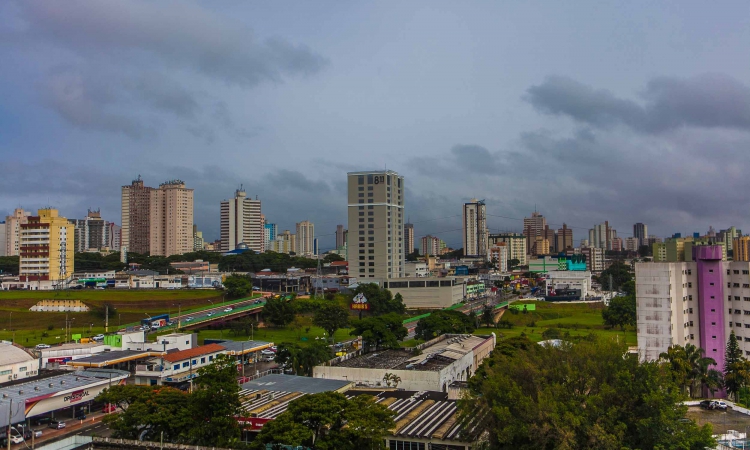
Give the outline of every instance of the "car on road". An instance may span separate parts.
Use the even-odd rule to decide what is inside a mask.
[[[104,334],[99,334],[95,336],[92,338],[96,341],[99,341],[104,340],[105,337]]]
[[[224,309],[224,312],[229,312],[233,311],[233,308],[232,307],[228,307]]]
[[[728,409],[728,404],[723,401],[715,401],[714,404],[714,409],[725,411]]]
[[[75,417],[75,419],[80,420],[84,420],[86,419],[86,415],[85,413],[81,411],[82,412],[77,413]]]
[[[33,433],[35,438],[38,438],[42,436],[43,434],[42,430],[35,430]]]
[[[700,407],[704,409],[715,409],[716,406],[716,402],[711,400],[704,400],[699,403]]]
[[[66,426],[65,422],[56,420],[51,420],[48,426],[50,428],[57,429],[61,429],[66,427]]]
[[[212,317],[214,314],[214,312],[210,312],[205,316],[210,317]]]
[[[105,405],[102,412],[106,414],[107,413],[111,413],[116,411],[116,406],[112,404],[105,404]]]
[[[264,356],[275,356],[276,352],[273,351],[269,349],[265,349],[261,351],[261,355]]]
[[[11,437],[10,439],[13,444],[19,444],[24,442],[24,440],[23,436],[17,435],[11,435]]]
[[[185,322],[189,322],[193,320],[195,318],[191,317],[189,317],[185,319]]]
[[[41,343],[35,346],[36,349],[47,349],[51,347],[50,345]]]
[[[256,300],[252,303],[254,304],[258,304],[262,303],[262,300],[258,299],[259,300]]]
[[[254,291],[260,291],[260,288],[256,286],[253,286],[252,289]]]

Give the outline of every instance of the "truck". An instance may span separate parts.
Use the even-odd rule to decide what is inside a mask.
[[[141,320],[141,326],[148,326],[152,328],[157,328],[165,326],[169,323],[169,314],[162,314],[151,317],[147,318]]]

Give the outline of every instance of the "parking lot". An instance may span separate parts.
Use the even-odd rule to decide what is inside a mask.
[[[692,419],[700,426],[707,423],[713,424],[713,434],[722,434],[729,430],[736,430],[743,433],[747,430],[750,431],[750,416],[731,410],[731,408],[725,412],[716,410],[706,410],[696,406],[690,406],[686,417]]]

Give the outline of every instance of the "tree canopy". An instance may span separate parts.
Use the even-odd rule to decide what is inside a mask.
[[[636,300],[634,296],[626,296],[624,297],[615,297],[610,300],[608,305],[602,311],[602,317],[606,326],[611,327],[619,326],[622,330],[625,326],[636,326]]]
[[[632,280],[633,280],[633,275],[629,266],[621,262],[614,262],[610,267],[602,271],[598,277],[598,281],[604,289],[609,289],[609,277],[612,276],[612,290],[619,290],[623,289],[624,285]]]
[[[331,351],[329,346],[323,341],[314,341],[305,346],[294,343],[284,342],[278,345],[278,349],[274,361],[286,368],[293,370],[296,375],[305,376],[312,376],[313,367],[331,359]]]
[[[230,298],[241,298],[247,296],[252,290],[252,281],[247,276],[232,274],[225,278],[223,284]]]
[[[314,312],[313,324],[322,328],[327,332],[331,339],[333,339],[335,331],[341,328],[345,328],[348,324],[349,320],[349,313],[347,309],[337,304],[332,303],[328,304],[325,304]]]
[[[429,340],[446,333],[472,333],[475,328],[474,319],[458,311],[453,310],[449,311],[442,310],[434,312],[427,317],[420,319],[415,330],[415,336],[420,339]]]
[[[369,314],[376,316],[391,313],[403,314],[407,311],[400,293],[394,297],[388,289],[381,288],[377,283],[361,283],[354,291],[355,295],[361,293],[366,297],[369,305]]]
[[[287,410],[272,421],[265,424],[251,448],[265,450],[267,444],[275,444],[279,447],[283,446],[301,446],[318,450],[338,450],[383,449],[385,436],[394,425],[393,418],[396,414],[383,405],[376,403],[374,398],[368,395],[358,395],[348,400],[343,394],[335,392],[324,392],[304,396],[291,402]]]
[[[278,327],[284,327],[294,320],[296,312],[296,308],[292,301],[288,301],[281,297],[272,297],[274,298],[269,298],[264,306],[262,314],[265,320]]]
[[[661,354],[660,358],[670,369],[670,377],[677,385],[681,386],[683,392],[687,390],[690,397],[694,397],[696,387],[700,387],[709,390],[716,390],[723,386],[723,378],[721,373],[710,366],[716,366],[716,361],[712,358],[706,357],[704,349],[697,347],[692,344],[688,344],[683,347],[678,345],[670,346],[667,351]]]
[[[714,445],[710,424],[699,428],[693,421],[682,421],[688,408],[680,404],[684,396],[658,362],[640,362],[637,355],[628,353],[625,343],[591,337],[575,343],[563,342],[561,346],[542,346],[522,336],[500,342],[491,356],[470,380],[468,397],[459,402],[460,420],[467,424],[467,437],[479,439],[490,449],[512,449],[516,450],[557,449],[615,450],[628,449],[705,449]]]
[[[375,350],[384,349],[392,349],[399,348],[399,341],[407,337],[408,331],[403,325],[403,317],[395,313],[390,313],[385,315],[376,317],[367,317],[360,320],[353,320],[351,323],[353,329],[349,334],[353,336],[362,336],[363,340],[366,344],[366,348]]]

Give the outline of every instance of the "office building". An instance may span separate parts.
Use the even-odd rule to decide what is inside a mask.
[[[532,255],[550,255],[550,244],[549,240],[542,235],[536,237],[534,241]]]
[[[527,265],[527,249],[526,245],[527,241],[527,237],[518,233],[501,233],[499,234],[490,234],[488,239],[490,247],[495,246],[501,243],[506,243],[508,247],[508,260],[518,259],[520,265]]]
[[[204,242],[203,233],[197,229],[197,225],[193,224],[193,250],[196,251],[202,251],[204,247]]]
[[[623,250],[623,242],[622,238],[618,237],[614,237],[611,242],[612,250],[618,252]]]
[[[716,241],[712,239],[695,239],[692,237],[686,237],[684,238],[667,238],[665,242],[655,243],[652,245],[654,262],[673,262],[692,261],[693,253],[693,247],[701,245],[705,245],[714,244],[720,246],[722,250],[722,259],[727,261],[727,249],[724,241]]]
[[[150,218],[151,192],[155,189],[145,186],[143,181],[139,175],[130,185],[122,187],[121,196],[121,246],[127,247],[129,252],[144,254],[150,252]]]
[[[693,248],[692,262],[636,263],[636,274],[637,327],[639,354],[646,360],[655,360],[672,345],[685,345],[689,343],[703,349],[706,356],[714,359],[717,363],[715,369],[722,371],[724,367],[724,358],[727,338],[734,330],[744,357],[750,356],[750,295],[750,284],[747,279],[750,272],[750,261],[723,261],[723,247],[716,245],[698,245]]]
[[[348,254],[350,275],[360,278],[372,278],[385,279],[402,277],[404,273],[403,217],[404,213],[404,178],[393,171],[385,171],[348,172]]]
[[[171,180],[160,184],[158,189],[152,189],[150,194],[151,198],[149,215],[150,241],[149,249],[152,256],[167,256],[192,252],[194,247],[193,231],[194,215],[193,189],[186,188],[184,182],[180,180]]]
[[[406,255],[414,253],[415,248],[414,233],[414,229],[413,224],[407,222],[404,226],[404,233],[403,237],[404,241],[404,251]]]
[[[31,213],[18,208],[13,211],[12,215],[6,216],[5,221],[5,247],[4,256],[18,256],[20,249],[20,235],[21,225],[22,225],[28,222],[28,217],[31,216]]]
[[[523,232],[526,238],[526,249],[528,255],[536,255],[535,248],[536,236],[541,235],[547,225],[546,218],[542,215],[535,211],[531,217],[524,218],[523,223]]]
[[[464,255],[467,257],[486,257],[488,245],[488,234],[486,218],[486,206],[484,200],[471,199],[470,202],[464,204],[463,209],[463,241]]]
[[[566,223],[563,224],[562,228],[558,229],[555,238],[556,238],[555,251],[558,252],[563,252],[569,248],[574,248],[573,239],[573,230],[567,227]]]
[[[538,253],[541,254],[549,254],[554,253],[558,251],[556,245],[556,233],[554,229],[552,229],[546,224],[540,236],[544,239],[547,240],[548,244],[547,253]]]
[[[100,210],[93,211],[89,209],[85,219],[69,219],[74,226],[74,247],[76,252],[84,252],[92,250],[97,251],[108,248],[111,241],[109,234],[110,230],[109,222],[105,221],[101,218]]]
[[[648,245],[648,238],[647,225],[642,223],[637,223],[633,225],[633,237],[639,240],[639,246],[644,245]]]
[[[241,244],[245,244],[249,249],[259,253],[264,252],[265,242],[265,229],[262,223],[261,215],[261,200],[248,198],[246,193],[241,187],[235,191],[235,198],[221,202],[221,222],[220,231],[222,251],[226,252],[234,250]]]
[[[442,242],[439,238],[428,235],[421,238],[420,253],[421,255],[426,256],[430,255],[432,256],[436,256],[441,254],[441,242]]]
[[[315,247],[314,224],[309,221],[303,221],[296,224],[296,247],[295,251],[298,257],[299,256],[310,258],[316,255]]]
[[[74,226],[65,218],[59,216],[57,209],[40,209],[37,216],[29,216],[27,223],[20,225],[19,268],[19,275],[20,281],[28,282],[33,281],[63,281],[72,275],[74,267]]]
[[[725,248],[729,251],[733,251],[733,244],[734,240],[742,235],[741,231],[732,226],[728,229],[722,230],[716,236],[718,241],[724,242]]]

